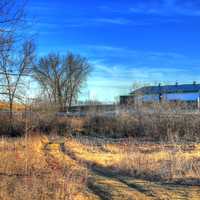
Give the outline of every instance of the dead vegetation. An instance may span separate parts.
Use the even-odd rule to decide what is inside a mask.
[[[132,139],[124,139],[118,140],[89,137],[68,138],[55,136],[51,139],[45,136],[39,136],[20,138],[2,138],[0,142],[0,176],[1,180],[0,187],[0,196],[2,200],[23,199],[69,199],[78,200],[87,199],[91,200],[108,199],[136,199],[140,200],[159,199],[192,199],[196,200],[200,197],[198,181],[200,177],[199,164],[200,157],[198,144],[185,144],[187,145],[170,144],[142,143]]]
[[[83,162],[89,166],[96,175],[92,177],[94,190],[101,191],[107,191],[109,195],[114,197],[110,199],[128,199],[128,195],[131,194],[132,199],[199,199],[200,197],[199,189],[200,185],[200,171],[199,164],[200,158],[199,149],[199,145],[195,144],[189,145],[164,144],[148,143],[145,144],[134,140],[125,140],[117,141],[95,138],[82,138],[67,140],[65,143],[65,147],[69,150],[68,154],[74,159],[80,162]],[[123,194],[123,191],[127,191],[127,196],[122,198]],[[122,197],[118,194],[119,190],[115,188],[120,187]],[[106,195],[105,194],[104,199],[109,199]],[[106,180],[100,180],[104,177]],[[113,192],[109,191],[110,188]]]
[[[0,165],[0,175],[1,179],[0,186],[0,199],[4,200],[23,199],[53,199],[51,200],[60,199],[76,199],[75,196],[78,199],[82,192],[84,193],[87,174],[86,170],[76,165],[69,159],[63,159],[62,155],[56,147],[51,149],[51,151],[47,151],[46,146],[49,142],[47,138],[42,136],[37,136],[29,138],[10,139],[2,138],[0,142],[0,156],[1,160]]]
[[[157,141],[172,142],[198,142],[200,137],[199,131],[200,129],[200,115],[198,111],[191,110],[183,107],[183,105],[173,105],[166,102],[161,103],[163,104],[154,104],[146,106],[141,105],[134,109],[133,105],[122,108],[119,107],[116,111],[117,114],[114,113],[111,115],[104,113],[90,113],[83,119],[82,117],[82,134],[98,137],[121,138],[133,137],[138,138],[145,138],[143,140],[159,142]]]
[[[101,142],[97,141],[94,139],[85,139],[81,138],[81,140],[75,140],[67,141],[66,146],[73,150],[80,159],[87,160],[93,165],[109,168],[118,172],[119,173],[133,176],[155,181],[178,182],[189,184],[200,184],[200,167],[199,169],[200,161],[200,146],[197,144],[186,145],[170,144],[142,143],[132,139],[128,140],[123,140],[116,143],[111,143],[101,140]]]
[[[19,137],[12,138],[10,135],[6,138],[4,133],[9,130],[9,117],[6,125],[5,117],[2,115],[2,122],[0,128],[4,131],[0,143],[0,199],[6,200],[19,199],[92,199],[96,200],[103,199],[136,199],[140,200],[157,199],[192,199],[196,200],[200,198],[199,188],[200,184],[200,147],[198,142],[199,136],[198,132],[199,120],[199,115],[194,113],[180,113],[169,110],[163,112],[157,108],[156,112],[151,113],[144,110],[139,110],[133,113],[123,112],[119,115],[113,116],[107,116],[99,114],[89,114],[84,117],[74,117],[58,116],[54,113],[40,110],[29,112],[22,114],[21,118],[16,116],[14,129]]]

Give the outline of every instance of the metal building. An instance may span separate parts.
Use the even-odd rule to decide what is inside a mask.
[[[185,102],[189,104],[193,104],[197,106],[198,107],[200,107],[200,102],[199,104],[200,96],[200,85],[195,82],[191,83],[193,84],[183,84],[179,85],[177,82],[175,85],[166,85],[162,86],[160,83],[158,86],[147,86],[137,89],[130,93],[131,94],[127,96],[127,100],[126,97],[120,98],[124,101],[120,101],[121,104],[127,103],[130,98],[134,99],[134,102],[141,102],[145,103],[152,102],[160,102],[164,101],[171,102]]]

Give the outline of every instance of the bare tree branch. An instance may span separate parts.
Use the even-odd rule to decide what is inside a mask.
[[[59,111],[66,111],[66,108],[71,106],[73,100],[77,98],[79,92],[91,69],[90,65],[85,58],[78,55],[74,55],[70,53],[63,57],[58,54],[50,54],[47,56],[41,58],[38,63],[34,68],[34,76],[41,86],[49,96],[53,97],[53,103],[59,106]]]
[[[20,99],[21,94],[18,94],[18,90],[22,80],[23,76],[28,73],[30,68],[32,68],[34,57],[34,55],[35,49],[33,44],[32,41],[26,41],[23,46],[21,51],[19,51],[17,55],[14,57],[8,53],[2,52],[0,54],[1,61],[0,64],[0,74],[2,79],[0,80],[5,84],[1,84],[5,87],[0,88],[3,90],[0,94],[6,96],[9,103],[10,109],[10,119],[12,119],[13,108],[13,104],[15,99]],[[14,69],[17,73],[14,74],[10,73],[11,69]]]

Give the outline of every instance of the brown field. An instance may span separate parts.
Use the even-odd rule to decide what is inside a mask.
[[[16,139],[4,138],[0,139],[0,199],[4,200],[27,199],[72,199],[77,200],[88,199],[95,200],[106,199],[104,200],[133,199],[139,200],[160,199],[166,200],[177,199],[181,199],[196,200],[200,199],[200,145],[198,144],[170,144],[142,143],[131,139],[117,140],[99,139],[90,137],[70,138],[59,137],[49,138],[45,136],[33,136],[26,138],[20,138]]]
[[[20,111],[25,110],[25,106],[24,105],[15,103],[13,106],[13,111]],[[5,102],[0,102],[0,110],[9,110],[9,104]]]

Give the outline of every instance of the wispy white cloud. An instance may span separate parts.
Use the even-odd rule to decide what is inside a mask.
[[[48,31],[49,29],[52,30],[59,31],[63,31],[63,29],[70,28],[89,27],[96,27],[108,25],[120,25],[139,26],[143,26],[150,25],[150,22],[144,22],[134,21],[130,19],[126,18],[117,18],[111,17],[113,18],[107,17],[100,18],[96,17],[97,18],[77,18],[63,19],[59,22],[45,22],[41,22],[37,23],[37,27],[40,28],[44,29]]]
[[[115,24],[118,25],[126,25],[124,24],[134,25],[133,21],[129,19],[121,18],[97,18],[93,20],[94,22],[101,23]]]
[[[198,0],[154,0],[150,1],[142,0],[136,0],[129,3],[125,4],[125,6],[121,7],[117,4],[112,3],[114,4],[103,5],[98,8],[103,11],[104,11],[127,14],[127,13],[131,14],[138,14],[153,15],[157,15],[172,16],[177,15],[196,16],[200,16],[200,1]]]
[[[117,96],[129,94],[128,93],[132,90],[135,85],[148,85],[162,83],[174,84],[177,81],[183,83],[187,82],[191,82],[194,80],[200,80],[200,76],[197,70],[195,74],[191,73],[189,69],[173,68],[167,68],[139,67],[132,67],[126,68],[125,66],[115,65],[113,66],[102,63],[98,63],[100,64],[95,63],[94,67],[94,71],[88,81],[88,87],[85,89],[88,90],[90,94],[95,94],[93,98],[104,101],[114,101]]]
[[[86,45],[86,49],[89,48],[88,54],[92,57],[95,62],[92,62],[94,69],[93,75],[100,78],[103,77],[111,80],[115,82],[128,83],[139,80],[152,82],[159,81],[170,81],[175,82],[177,79],[181,82],[196,80],[200,80],[200,71],[199,67],[200,63],[200,59],[196,58],[192,58],[188,56],[174,52],[154,52],[133,50],[125,48],[121,48],[109,46],[98,46]],[[110,62],[109,57],[112,57],[112,62]],[[97,62],[96,59],[100,59]],[[124,62],[125,59],[128,62]]]
[[[190,60],[184,55],[179,53],[173,52],[166,52],[146,51],[130,49],[125,47],[119,47],[103,45],[83,45],[82,47],[86,52],[86,53],[92,57],[97,57],[106,59],[107,58],[116,58],[116,62],[120,63],[119,62],[124,59],[130,60],[134,63],[141,63],[141,61],[144,65],[144,61],[151,63],[153,61],[157,61],[164,63],[163,61],[169,61],[166,63],[168,63],[179,60],[183,63],[186,60]],[[197,61],[199,65],[199,60]],[[195,61],[193,58],[193,62]]]
[[[69,13],[64,13],[62,8],[58,13],[58,7],[54,6],[51,4],[50,5],[43,3],[36,3],[31,6],[30,9],[34,16],[38,12],[42,12],[42,14],[38,20],[38,27],[44,29],[50,29],[58,32],[63,29],[69,28],[88,27],[95,27],[108,25],[123,26],[150,26],[154,24],[176,23],[180,23],[180,19],[170,18],[142,18],[144,19],[135,18],[127,14],[129,13],[136,14],[144,13],[143,14],[153,13],[160,13],[169,11],[170,10],[165,8],[160,9],[156,8],[153,8],[151,4],[147,4],[151,7],[148,7],[144,1],[139,1],[143,3],[137,4],[132,4],[124,6],[118,8],[118,4],[114,4],[111,6],[100,6],[98,12],[94,14],[88,7],[87,13],[90,13],[89,16],[85,16],[85,12],[81,11],[80,14],[76,15],[73,12],[69,11]],[[110,12],[117,12],[121,14],[113,15],[109,15]],[[104,12],[106,9],[107,13]],[[64,3],[63,6],[64,9]]]

